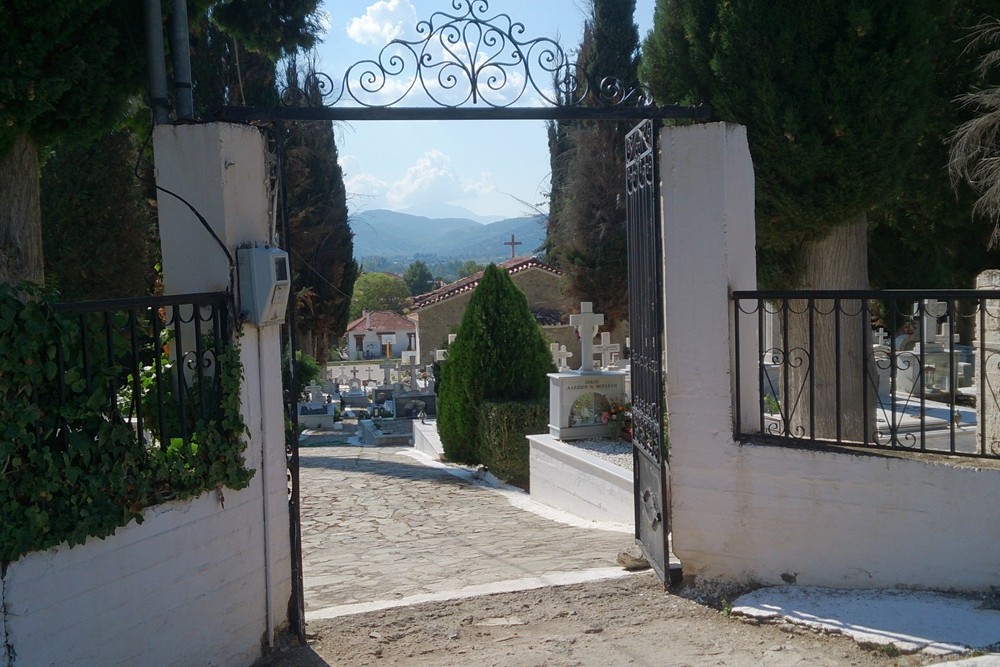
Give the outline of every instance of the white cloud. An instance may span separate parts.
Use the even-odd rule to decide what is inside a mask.
[[[403,209],[451,203],[461,200],[469,200],[494,192],[496,188],[492,175],[485,171],[475,178],[456,176],[451,164],[451,157],[439,150],[433,149],[428,151],[406,170],[403,176],[389,187],[386,196],[389,207],[396,209]]]
[[[368,6],[364,15],[352,18],[348,23],[346,27],[348,37],[359,44],[372,44],[381,46],[399,37],[407,30],[417,22],[415,8],[410,0],[380,0]]]

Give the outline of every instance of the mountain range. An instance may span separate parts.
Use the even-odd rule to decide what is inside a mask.
[[[516,255],[532,255],[542,244],[545,237],[545,216],[511,218],[483,224],[467,218],[431,218],[381,209],[376,209],[353,215],[349,221],[354,237],[354,256],[358,259],[373,256],[392,258],[414,258],[418,256],[431,256],[441,259],[475,260],[480,263],[502,261],[511,257],[510,241],[512,234],[520,244],[516,248]]]

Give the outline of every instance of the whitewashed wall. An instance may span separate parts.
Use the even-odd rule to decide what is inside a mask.
[[[1000,495],[1000,470],[914,458],[809,451],[734,443],[731,290],[755,289],[753,173],[744,128],[723,123],[663,129],[661,136],[665,249],[668,388],[673,547],[687,575],[780,584],[788,577],[799,583],[843,587],[903,587],[983,589],[1000,581],[1000,514],[991,509]],[[756,378],[754,350],[745,349],[743,378]],[[743,405],[756,405],[756,386],[745,381]],[[741,342],[757,339],[742,331]]]
[[[249,434],[247,462],[256,472],[249,488],[240,491],[224,490],[224,499],[214,491],[190,502],[174,502],[146,510],[143,524],[132,523],[104,540],[90,539],[83,545],[30,554],[10,565],[3,580],[2,603],[6,611],[2,628],[15,659],[0,650],[0,664],[25,665],[157,665],[250,665],[286,621],[291,587],[278,328],[245,326],[240,347],[245,376],[241,396]],[[210,221],[235,257],[235,247],[244,241],[261,242],[268,240],[268,205],[264,141],[257,130],[237,125],[158,126],[154,134],[158,184],[182,195]],[[159,198],[166,292],[171,294],[226,289],[229,273],[226,258],[186,207],[167,195]]]

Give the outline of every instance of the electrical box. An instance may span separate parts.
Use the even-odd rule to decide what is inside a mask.
[[[248,320],[258,326],[284,323],[291,286],[288,253],[278,248],[265,246],[237,249],[241,310],[246,315]]]

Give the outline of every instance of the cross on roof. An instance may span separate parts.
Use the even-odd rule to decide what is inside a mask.
[[[524,244],[523,243],[515,240],[515,235],[512,233],[510,242],[506,242],[503,244],[511,247],[511,259],[515,258],[516,254],[516,246]]]

